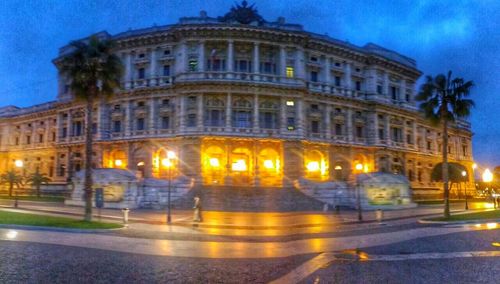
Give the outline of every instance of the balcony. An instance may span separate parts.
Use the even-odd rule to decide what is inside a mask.
[[[299,87],[304,85],[303,80],[296,78],[292,78],[284,77],[273,74],[261,74],[236,72],[214,71],[207,71],[205,72],[190,72],[179,74],[176,78],[176,82],[203,81],[242,81],[263,83],[278,84],[283,84],[295,86]]]

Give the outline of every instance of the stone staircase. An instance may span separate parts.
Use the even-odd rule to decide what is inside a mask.
[[[309,197],[298,190],[291,188],[267,187],[248,187],[234,186],[230,187],[218,186],[200,186],[195,187],[184,196],[173,202],[173,208],[180,209],[192,209],[194,196],[200,196],[202,203],[203,210],[220,211],[243,212],[280,212],[303,211],[321,211],[323,208],[323,203]]]
[[[345,182],[316,182],[304,179],[294,180],[294,187],[301,192],[306,195],[319,201],[324,204],[326,203],[331,207],[339,206],[344,207],[352,207],[354,203],[354,197],[355,199],[354,191],[350,189],[349,183]]]

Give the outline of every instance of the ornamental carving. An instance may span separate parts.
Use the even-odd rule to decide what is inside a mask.
[[[241,5],[237,4],[231,8],[231,10],[222,17],[217,18],[221,22],[226,22],[231,23],[236,22],[247,25],[256,22],[260,25],[264,23],[265,21],[258,13],[257,9],[253,6],[256,4],[248,5],[247,1],[242,1]]]

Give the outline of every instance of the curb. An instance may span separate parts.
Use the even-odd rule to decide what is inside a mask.
[[[0,229],[15,229],[22,230],[45,231],[62,232],[77,233],[99,233],[119,231],[122,230],[127,229],[128,226],[124,226],[120,228],[106,229],[81,229],[65,228],[41,226],[20,225],[10,224],[0,224]]]
[[[430,224],[449,225],[455,225],[474,224],[481,223],[496,222],[500,223],[500,219],[479,219],[463,221],[434,221],[422,219],[419,219],[417,222],[421,224]]]

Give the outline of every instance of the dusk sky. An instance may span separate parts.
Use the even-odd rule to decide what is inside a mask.
[[[279,16],[285,17],[288,22],[302,24],[307,31],[323,34],[358,45],[372,42],[416,59],[419,69],[425,74],[444,73],[451,69],[455,75],[476,82],[471,96],[477,103],[471,119],[474,134],[473,143],[475,160],[482,166],[493,166],[500,165],[500,51],[500,0],[462,1],[458,0],[424,1],[367,1],[359,0],[273,1],[255,0],[248,3],[255,3],[261,15],[267,20],[273,21]],[[221,0],[125,1],[101,1],[41,0],[37,1],[3,0],[0,4],[0,75],[2,82],[0,86],[1,106],[14,104],[23,107],[54,100],[56,96],[56,69],[50,61],[57,56],[58,48],[75,39],[82,38],[99,31],[105,30],[112,34],[139,28],[176,23],[180,16],[197,16],[200,10],[206,10],[209,16],[220,16],[226,13],[234,2]]]

